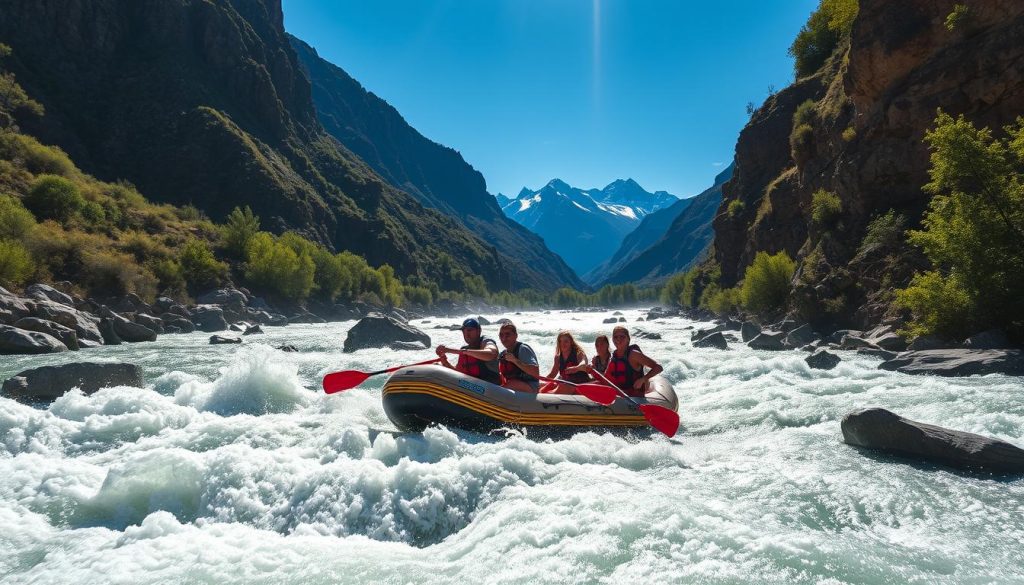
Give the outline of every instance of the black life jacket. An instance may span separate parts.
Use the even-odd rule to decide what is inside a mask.
[[[608,361],[602,362],[599,355],[595,355],[591,360],[591,364],[594,369],[603,374],[607,369]]]
[[[636,351],[640,352],[640,348],[635,344],[628,347],[623,357],[617,357],[614,352],[611,354],[605,376],[628,395],[636,397],[644,397],[644,389],[636,390],[632,387],[636,380],[644,375],[642,365],[639,371],[633,368],[629,362],[629,356],[632,351]]]
[[[574,367],[579,365],[579,354],[574,348],[571,357],[567,359],[562,357],[561,351],[558,353],[559,365],[559,376],[564,379],[574,383],[584,383],[590,380],[589,375],[585,372],[576,372],[566,375],[565,370],[569,367]]]
[[[520,379],[529,382],[536,381],[537,379],[521,370],[518,366],[502,358],[499,362],[499,369],[501,376],[501,384],[504,385],[508,380],[515,379]],[[511,351],[516,358],[520,358],[520,350],[525,344],[522,342],[517,342],[511,350],[505,350],[504,353]]]
[[[486,361],[464,354],[460,354],[456,367],[457,370],[467,375],[495,384],[499,384],[501,380],[497,365],[497,360]],[[476,350],[483,349],[488,342],[496,345],[492,339],[481,336],[479,346],[473,347],[466,345],[460,348],[464,350],[471,349]]]

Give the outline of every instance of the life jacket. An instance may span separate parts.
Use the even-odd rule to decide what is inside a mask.
[[[636,351],[640,352],[640,348],[635,344],[628,347],[623,357],[618,357],[612,351],[605,374],[608,379],[630,396],[639,397],[644,397],[644,389],[634,390],[633,385],[637,379],[643,376],[643,366],[639,371],[633,368],[629,362],[629,356],[632,351]]]
[[[537,379],[521,370],[518,366],[506,360],[503,359],[499,361],[499,369],[501,376],[501,384],[504,385],[508,380],[515,379],[520,379],[529,382],[537,381]],[[511,351],[516,358],[520,358],[520,349],[524,346],[523,342],[517,342],[511,350],[505,350],[505,352]]]
[[[457,371],[461,372],[465,374],[495,384],[500,384],[501,378],[496,364],[497,360],[486,361],[475,358],[466,354],[460,354],[456,367]],[[497,346],[493,339],[481,336],[479,346],[473,347],[466,345],[460,348],[464,350],[471,349],[476,350],[483,349],[488,342]]]
[[[561,351],[558,353],[559,365],[559,376],[564,379],[574,383],[584,383],[590,380],[589,375],[585,372],[576,372],[566,375],[565,370],[569,367],[574,367],[579,365],[579,353],[573,348],[572,356],[567,359],[562,357]]]
[[[608,361],[602,362],[599,355],[595,355],[591,361],[591,366],[599,372],[604,373],[607,369]]]

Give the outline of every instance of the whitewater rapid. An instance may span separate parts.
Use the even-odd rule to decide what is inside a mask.
[[[810,370],[802,352],[757,352],[733,342],[729,351],[692,348],[687,319],[639,324],[636,311],[624,311],[629,327],[662,334],[663,340],[635,340],[660,362],[680,397],[682,429],[679,436],[635,439],[588,432],[560,442],[519,435],[485,436],[436,427],[421,434],[397,434],[380,407],[381,376],[340,395],[318,393],[321,376],[338,369],[373,369],[430,358],[422,353],[369,350],[343,355],[340,349],[350,323],[273,328],[240,346],[208,346],[206,334],[162,335],[156,343],[115,346],[49,356],[2,357],[0,380],[29,367],[81,360],[122,360],[144,367],[147,388],[111,387],[87,397],[74,390],[50,405],[25,405],[0,397],[0,583],[753,583],[1024,583],[1024,479],[998,479],[894,460],[843,445],[838,420],[855,407],[882,406],[912,419],[988,435],[1024,445],[1024,379],[994,375],[961,379],[915,377],[877,370],[878,360],[846,351],[834,371]],[[509,315],[549,369],[556,331],[571,329],[590,351],[608,313],[532,313]],[[459,333],[431,328],[462,319],[414,321],[438,343],[459,343]],[[282,343],[296,346],[298,354],[275,350]]]

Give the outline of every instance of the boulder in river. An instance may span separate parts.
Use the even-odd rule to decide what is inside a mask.
[[[365,348],[382,347],[388,347],[394,342],[420,342],[426,347],[431,347],[431,340],[429,335],[414,327],[383,314],[374,312],[361,319],[350,329],[344,343],[344,352],[349,353]]]
[[[422,351],[428,349],[427,345],[420,341],[415,341],[411,342],[407,341],[396,341],[391,343],[387,346],[392,350],[401,351]]]
[[[692,342],[694,348],[713,348],[723,350],[728,349],[728,344],[722,332],[716,330],[716,332],[706,335]]]
[[[744,343],[748,343],[760,334],[762,330],[760,326],[750,321],[746,321],[741,324],[740,330],[741,332],[741,337]]]
[[[62,352],[69,350],[60,340],[48,334],[35,331],[29,331],[6,325],[0,325],[0,355],[35,354],[41,354]]]
[[[213,345],[226,344],[241,344],[243,339],[236,337],[229,337],[217,335],[212,335],[209,340],[209,344]]]
[[[163,333],[163,322],[158,318],[144,313],[140,313],[135,316],[135,322],[143,326],[157,334]]]
[[[0,287],[0,310],[4,310],[10,312],[14,320],[30,315],[31,309],[26,300],[11,293],[2,287]]]
[[[212,305],[198,305],[191,311],[191,318],[197,330],[212,333],[226,330],[228,326],[227,322],[224,317],[224,312],[221,307]]]
[[[868,408],[849,413],[842,419],[841,426],[845,442],[850,445],[880,450],[903,456],[961,469],[1007,474],[1024,474],[1024,450],[1004,441],[975,434],[908,420],[882,408]]]
[[[74,306],[75,302],[72,297],[46,284],[35,284],[28,286],[25,290],[25,294],[29,297],[37,299],[43,299],[52,301],[69,306]]]
[[[943,376],[962,376],[991,374],[995,373],[1016,376],[1024,376],[1024,351],[1013,349],[995,349],[989,350],[967,349],[941,349],[937,350],[910,351],[901,353],[893,359],[884,362],[879,365],[880,369],[912,374],[929,374]]]
[[[753,349],[776,351],[787,349],[784,343],[785,333],[773,331],[763,331],[749,342],[747,345]]]
[[[841,358],[837,355],[830,352],[824,349],[818,349],[804,359],[811,369],[830,370],[834,368],[841,362]]]
[[[173,313],[167,312],[160,316],[160,320],[163,324],[165,332],[172,333],[176,332],[187,333],[195,332],[195,324],[189,319]],[[176,329],[178,331],[172,331],[172,328]]]
[[[197,303],[203,305],[220,305],[233,307],[237,309],[244,307],[247,302],[247,298],[245,294],[237,289],[229,288],[225,288],[210,291],[201,295],[197,299]]]
[[[80,388],[85,394],[90,394],[102,388],[121,386],[143,387],[143,377],[141,368],[137,365],[125,363],[71,363],[58,366],[46,366],[23,371],[4,382],[2,390],[4,395],[20,400],[54,400],[73,388]]]
[[[800,347],[809,344],[818,339],[818,335],[813,330],[810,325],[804,324],[790,331],[787,335],[785,340],[786,344],[792,347]]]
[[[860,355],[867,355],[873,357],[882,359],[883,361],[887,361],[896,358],[899,354],[896,352],[886,350],[878,348],[860,348],[855,351]]]
[[[605,319],[601,322],[604,324],[610,324],[617,323],[619,320],[615,317],[610,317]]]
[[[98,327],[98,318],[90,314],[78,310],[72,307],[48,300],[38,299],[31,304],[31,316],[57,323],[75,330],[79,339],[87,339],[95,341],[104,341]]]
[[[25,330],[39,332],[47,334],[61,341],[68,349],[76,351],[80,348],[76,332],[69,328],[59,324],[33,317],[25,317],[14,323],[14,327]]]
[[[903,351],[907,349],[907,342],[902,336],[895,332],[891,326],[883,325],[864,333],[864,339],[870,343],[882,349],[892,351]]]
[[[998,349],[1011,348],[1012,345],[1004,332],[998,329],[991,329],[971,336],[963,342],[963,348],[976,349]]]
[[[113,320],[108,318],[102,318],[98,326],[100,332],[102,336],[103,345],[120,345],[122,341],[115,331]]]
[[[247,327],[243,332],[243,336],[261,334],[265,333],[260,326],[261,325],[255,324],[257,325],[251,325]]]
[[[914,351],[942,349],[948,349],[956,347],[957,344],[950,340],[934,335],[922,335],[912,340],[907,349]]]
[[[112,312],[109,317],[115,332],[121,340],[129,343],[152,342],[156,340],[157,336],[156,332],[140,324],[133,322],[122,316]]]

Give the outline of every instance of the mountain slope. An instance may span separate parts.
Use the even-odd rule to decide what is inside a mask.
[[[714,237],[712,223],[721,201],[723,185],[732,177],[733,163],[716,177],[713,186],[695,197],[685,200],[692,202],[673,221],[661,237],[647,248],[608,273],[599,285],[632,282],[643,285],[655,285],[672,275],[690,268],[704,257]]]
[[[502,207],[506,215],[542,237],[549,247],[563,258],[579,274],[585,274],[599,265],[620,246],[623,239],[638,226],[645,216],[678,201],[675,197],[664,192],[650,193],[644,190],[633,179],[615,181],[603,189],[583,190],[555,178],[537,192],[524,188],[516,199]]]
[[[283,31],[283,16],[279,0],[100,0],[72,5],[62,0],[6,1],[0,20],[0,36],[15,49],[11,67],[27,91],[46,106],[47,115],[39,122],[25,121],[22,128],[47,143],[59,144],[88,172],[103,180],[130,180],[156,201],[195,205],[220,220],[236,205],[250,205],[272,231],[292,229],[319,241],[364,255],[374,265],[389,263],[402,275],[416,275],[433,280],[445,288],[462,289],[466,275],[480,274],[493,289],[508,286],[511,273],[495,249],[454,219],[426,208],[408,194],[392,187],[320,126],[312,103],[310,86]],[[454,260],[455,271],[442,250]]]
[[[366,90],[342,69],[322,59],[313,48],[289,34],[289,40],[312,84],[312,98],[320,121],[324,128],[394,186],[415,196],[422,204],[459,218],[474,232],[496,247],[509,269],[512,288],[529,287],[549,291],[564,285],[580,288],[582,284],[570,268],[544,245],[543,239],[504,216],[494,198],[487,191],[483,176],[465,161],[457,151],[429,140],[408,124],[397,110],[381,98]]]

